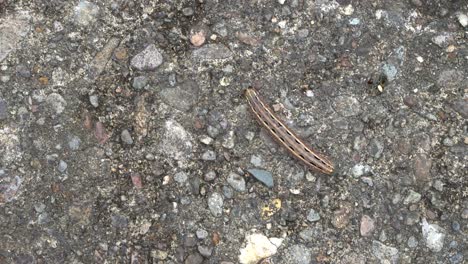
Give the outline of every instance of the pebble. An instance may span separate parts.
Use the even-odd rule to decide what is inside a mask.
[[[250,234],[246,236],[245,240],[246,246],[240,250],[239,261],[242,264],[248,264],[257,263],[261,260],[272,256],[277,253],[277,250],[284,240],[280,238],[269,238],[262,234],[258,233],[253,233],[255,234]],[[299,263],[298,261],[293,263]],[[302,263],[308,263],[307,261]]]
[[[418,154],[415,159],[414,162],[414,166],[416,181],[420,183],[423,183],[428,181],[431,179],[430,170],[432,166],[432,160],[429,158],[424,154]]]
[[[262,159],[261,156],[256,155],[252,155],[250,161],[250,163],[256,167],[261,167],[262,163]]]
[[[455,264],[459,264],[463,263],[464,257],[462,253],[458,253],[454,255],[449,258],[450,263]]]
[[[418,245],[418,241],[414,236],[410,236],[407,242],[408,247],[413,248],[417,247]]]
[[[362,111],[360,104],[360,103],[356,98],[348,96],[338,96],[335,100],[334,104],[334,108],[336,112],[340,115],[345,117],[349,117],[359,115]]]
[[[341,208],[334,211],[332,220],[331,221],[332,225],[336,228],[341,229],[347,226],[349,222],[351,213],[351,209],[349,205],[346,205]]]
[[[94,95],[90,95],[89,98],[89,100],[92,106],[96,108],[99,106],[99,99],[98,95],[92,94]]]
[[[142,89],[146,86],[148,82],[148,78],[145,76],[138,76],[133,79],[132,86],[133,88],[138,90]]]
[[[456,221],[453,221],[451,227],[452,225],[452,230],[456,232],[459,232],[460,230],[460,223]]]
[[[440,180],[435,180],[434,184],[433,185],[436,190],[440,192],[442,192],[444,188],[444,183]]]
[[[59,172],[63,173],[67,170],[68,166],[68,165],[65,161],[61,160],[60,159],[58,166],[58,168],[57,168]]]
[[[101,74],[104,70],[113,53],[120,43],[120,39],[116,38],[110,38],[109,40],[103,48],[98,52],[90,63],[88,68],[87,71],[87,76],[91,81],[95,81]]]
[[[205,135],[201,136],[199,140],[201,140],[199,141],[206,145],[211,145],[213,142],[214,141],[213,138],[212,138],[208,136]]]
[[[222,195],[218,193],[214,192],[208,199],[208,205],[209,209],[213,216],[218,217],[220,217],[222,214],[223,210],[223,206],[224,200]]]
[[[198,253],[192,253],[186,258],[184,263],[187,264],[202,264],[203,262],[203,256]]]
[[[209,125],[207,128],[207,132],[210,137],[215,138],[218,134],[219,136],[219,129],[215,127]]]
[[[461,214],[461,218],[464,219],[468,219],[468,208],[467,208],[463,209],[463,210]]]
[[[320,220],[320,214],[316,211],[314,209],[310,209],[310,210],[307,216],[307,220],[311,222],[315,222]]]
[[[227,178],[227,181],[230,186],[235,190],[241,192],[245,192],[246,190],[246,186],[245,179],[241,176],[233,172],[230,172]]]
[[[127,129],[126,129],[121,132],[121,139],[124,143],[128,145],[132,145],[134,143],[132,137],[130,133]]]
[[[221,44],[207,44],[202,47],[198,49],[193,50],[193,54],[191,55],[195,58],[193,59],[206,60],[215,60],[228,59],[232,58],[233,55],[231,51],[225,46]]]
[[[37,213],[41,213],[44,212],[44,211],[46,207],[46,205],[42,203],[37,203],[39,204],[35,204],[34,207],[34,208]]]
[[[211,181],[215,180],[217,176],[215,171],[211,170],[209,171],[208,172],[204,174],[204,180],[207,181]]]
[[[370,236],[373,232],[375,229],[375,222],[371,217],[367,215],[363,215],[361,219],[360,228],[360,232],[361,236],[366,237]]]
[[[444,138],[443,141],[443,145],[449,147],[451,147],[455,145],[455,143],[452,139],[448,138]]]
[[[403,202],[405,205],[417,203],[419,202],[421,198],[421,194],[418,193],[411,189],[406,197]]]
[[[202,229],[198,229],[196,232],[196,234],[197,238],[202,240],[206,238],[207,236],[208,238],[208,232],[206,230]]]
[[[26,78],[30,78],[31,76],[31,72],[26,65],[22,64],[18,65],[17,64],[16,71],[16,75],[19,77]]]
[[[177,78],[175,73],[171,73],[168,78],[169,85],[173,87],[177,84]]]
[[[360,164],[356,164],[351,170],[351,175],[356,178],[358,178],[364,175],[368,175],[372,171],[370,166],[368,165]]]
[[[272,175],[269,171],[258,169],[248,169],[247,171],[252,175],[259,181],[261,182],[268,187],[271,188],[274,186],[274,183]]]
[[[231,199],[233,197],[234,193],[232,188],[228,186],[223,186],[223,194],[226,198]]]
[[[163,58],[161,54],[161,51],[157,48],[155,44],[150,44],[142,51],[133,57],[131,61],[131,66],[141,71],[146,70],[153,70],[155,69],[163,63]]]
[[[395,79],[398,72],[398,68],[395,65],[387,63],[382,66],[382,70],[385,75],[389,81],[393,81]]]
[[[50,109],[55,112],[56,115],[60,114],[64,111],[66,106],[67,106],[67,102],[65,100],[60,94],[56,93],[52,93],[48,95],[46,99],[46,102]]]
[[[216,160],[216,154],[215,152],[211,150],[209,150],[205,151],[202,155],[202,160],[208,161],[212,161]]]
[[[186,131],[184,127],[174,120],[168,120],[165,124],[162,139],[159,146],[161,154],[168,156],[177,160],[185,160],[189,159],[192,155],[192,149],[193,147],[191,134]]]
[[[198,95],[199,87],[197,83],[191,80],[180,83],[179,82],[179,86],[166,88],[161,90],[160,93],[163,102],[176,109],[182,111],[186,112],[190,110],[194,105],[198,103]]]
[[[370,143],[369,150],[369,154],[375,158],[375,159],[379,159],[381,157],[384,150],[384,143],[376,139],[372,139]]]
[[[206,257],[210,257],[212,254],[213,248],[208,246],[198,245],[198,251],[202,256]]]
[[[91,2],[84,0],[82,0],[75,6],[74,11],[74,20],[75,24],[83,26],[87,26],[95,22],[99,13],[99,7],[95,4]]]
[[[185,183],[188,179],[188,174],[186,172],[180,171],[182,172],[177,172],[174,176],[174,180],[179,183]]]
[[[296,244],[286,249],[286,251],[284,255],[284,259],[285,263],[312,263],[312,255],[310,249],[304,245],[300,244]]]
[[[422,223],[422,233],[426,243],[426,245],[431,251],[435,252],[439,252],[442,250],[444,242],[445,236],[446,236],[443,229],[439,226],[435,224],[430,224],[425,220],[427,219],[423,218]]]
[[[223,140],[222,146],[228,149],[232,149],[235,145],[235,136],[234,131],[229,131],[226,135]]]
[[[352,25],[359,25],[361,22],[359,18],[353,18],[349,20],[349,24]]]
[[[381,263],[390,263],[394,264],[399,263],[398,261],[399,257],[399,253],[398,249],[390,246],[388,246],[378,241],[374,240],[372,243],[372,252],[375,257],[380,260]]]
[[[80,138],[76,136],[71,136],[70,140],[68,141],[68,145],[70,149],[70,150],[74,150],[74,151],[79,149],[81,142]]]
[[[457,15],[458,22],[464,27],[467,27],[468,25],[468,15],[467,15],[463,13],[459,12]]]
[[[194,15],[194,11],[193,8],[189,7],[186,7],[182,9],[182,11],[183,15],[189,17]]]
[[[206,39],[206,30],[200,29],[192,29],[190,33],[190,40],[191,44],[195,46],[195,47],[199,47],[203,45],[205,43]]]
[[[1,97],[0,99],[0,120],[6,119],[8,117],[7,104]]]

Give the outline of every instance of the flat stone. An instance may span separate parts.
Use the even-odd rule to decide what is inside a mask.
[[[178,84],[176,87],[166,88],[161,90],[160,93],[163,102],[176,109],[185,112],[190,110],[198,101],[198,94],[199,88],[196,82],[192,81],[186,81]]]
[[[75,24],[83,26],[87,26],[95,22],[99,13],[99,7],[95,4],[91,2],[84,0],[82,0],[75,6],[74,11],[74,20]]]
[[[89,98],[90,103],[93,107],[97,108],[99,105],[99,99],[98,95],[94,94],[92,95],[90,95]]]
[[[207,181],[211,181],[215,180],[217,176],[215,171],[208,171],[208,172],[204,174],[204,180]]]
[[[198,247],[198,251],[202,256],[206,257],[210,257],[212,254],[213,248],[208,246],[199,245]]]
[[[265,170],[257,169],[248,169],[247,171],[252,175],[259,181],[263,183],[265,185],[270,188],[274,186],[274,183],[273,178],[271,173]]]
[[[163,58],[161,54],[161,51],[157,48],[155,44],[150,44],[142,51],[132,58],[131,62],[131,66],[141,71],[152,70],[156,69],[159,66],[163,63]]]
[[[208,232],[206,230],[202,229],[198,229],[196,232],[196,235],[198,239],[204,239],[208,237]]]
[[[148,82],[148,78],[145,76],[138,76],[134,78],[132,83],[132,87],[138,90],[142,89],[146,86]]]
[[[379,263],[388,263],[395,264],[399,263],[398,261],[399,257],[399,253],[398,249],[390,246],[388,246],[378,241],[374,240],[372,243],[372,252],[375,257],[381,262]]]
[[[414,162],[414,166],[415,178],[417,182],[422,183],[429,181],[431,178],[430,170],[432,166],[432,160],[429,158],[424,154],[418,154],[415,158]]]
[[[245,179],[241,176],[233,172],[230,172],[227,178],[227,181],[230,186],[237,191],[241,192],[245,192],[246,190],[246,186]]]
[[[180,171],[182,172],[177,172],[174,176],[174,180],[179,183],[185,183],[188,179],[188,174],[186,172]]]
[[[128,145],[132,145],[134,143],[132,137],[130,133],[127,129],[126,129],[121,132],[121,138],[122,142],[123,142]]]
[[[211,150],[206,150],[208,151],[205,151],[202,155],[201,159],[207,161],[212,161],[216,160],[216,152],[215,152]]]
[[[371,235],[372,235],[373,232],[375,228],[375,222],[371,217],[367,215],[363,215],[361,219],[360,228],[360,232],[361,236],[367,237]]]
[[[406,197],[403,202],[405,205],[417,203],[419,202],[421,198],[421,194],[418,193],[411,189]]]
[[[278,248],[282,243],[283,239],[277,238],[269,238],[262,234],[258,233],[254,233],[246,236],[245,241],[246,239],[246,244],[245,248],[240,249],[239,262],[242,264],[250,264],[257,263],[261,260],[272,256],[277,253]],[[299,263],[298,261],[293,263]],[[303,263],[308,263],[307,261]]]
[[[224,200],[222,195],[218,193],[213,193],[208,199],[208,207],[213,216],[218,217],[220,217],[222,214],[223,210],[223,206]]]
[[[67,170],[68,166],[66,162],[62,160],[61,161],[60,159],[59,164],[57,168],[59,172],[63,173]]]
[[[233,56],[231,51],[225,46],[221,44],[207,44],[202,47],[198,49],[195,49],[192,54],[194,59],[203,60],[214,60],[229,59]]]
[[[423,217],[422,224],[422,233],[426,243],[426,245],[431,251],[436,252],[440,252],[442,249],[444,244],[444,240],[446,235],[444,229],[439,226],[435,224],[429,224]]]
[[[163,134],[160,145],[160,154],[179,160],[184,161],[188,159],[192,156],[193,140],[191,135],[186,131],[184,127],[174,120],[167,120],[164,125]]]
[[[311,222],[315,222],[320,220],[320,214],[316,211],[314,209],[310,209],[310,210],[307,216],[307,220]]]
[[[1,38],[0,45],[0,63],[12,52],[16,50],[21,42],[27,35],[31,31],[31,26],[29,17],[17,14],[13,14],[0,20],[0,34]]]
[[[101,74],[104,70],[114,51],[118,46],[120,43],[120,39],[116,38],[111,38],[102,49],[95,56],[90,64],[88,69],[87,70],[87,76],[91,81],[95,81]]]

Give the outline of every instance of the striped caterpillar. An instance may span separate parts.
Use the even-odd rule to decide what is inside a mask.
[[[311,169],[327,174],[331,174],[334,168],[332,163],[326,158],[319,154],[310,147],[285,125],[262,100],[258,95],[257,91],[254,88],[250,87],[246,89],[244,94],[258,122],[265,127],[275,140],[285,148],[295,157],[297,158],[307,165]]]

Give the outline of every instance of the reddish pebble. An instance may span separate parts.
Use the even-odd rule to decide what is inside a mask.
[[[88,129],[88,130],[92,128],[92,122],[91,117],[87,111],[86,113],[85,111],[83,119],[84,118],[83,124],[84,128]]]
[[[361,235],[362,236],[366,237],[371,235],[375,228],[375,223],[373,219],[369,216],[367,215],[363,215],[361,219],[360,227],[360,231]]]
[[[109,138],[109,136],[106,132],[104,125],[100,122],[96,122],[95,127],[95,129],[94,134],[96,138],[100,144],[104,144]]]
[[[198,47],[204,44],[204,43],[206,39],[206,33],[204,30],[200,30],[198,31],[192,32],[190,39],[190,41],[194,46]]]
[[[142,179],[141,181],[141,176],[137,173],[132,173],[131,175],[131,179],[134,186],[138,189],[139,189],[143,188]]]

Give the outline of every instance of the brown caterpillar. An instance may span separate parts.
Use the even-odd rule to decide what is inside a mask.
[[[277,141],[293,155],[307,165],[311,169],[327,174],[331,174],[334,168],[332,162],[315,151],[284,124],[263,101],[258,95],[257,91],[254,88],[250,87],[245,90],[245,95],[252,111],[257,119],[258,122],[266,128],[276,141]]]

